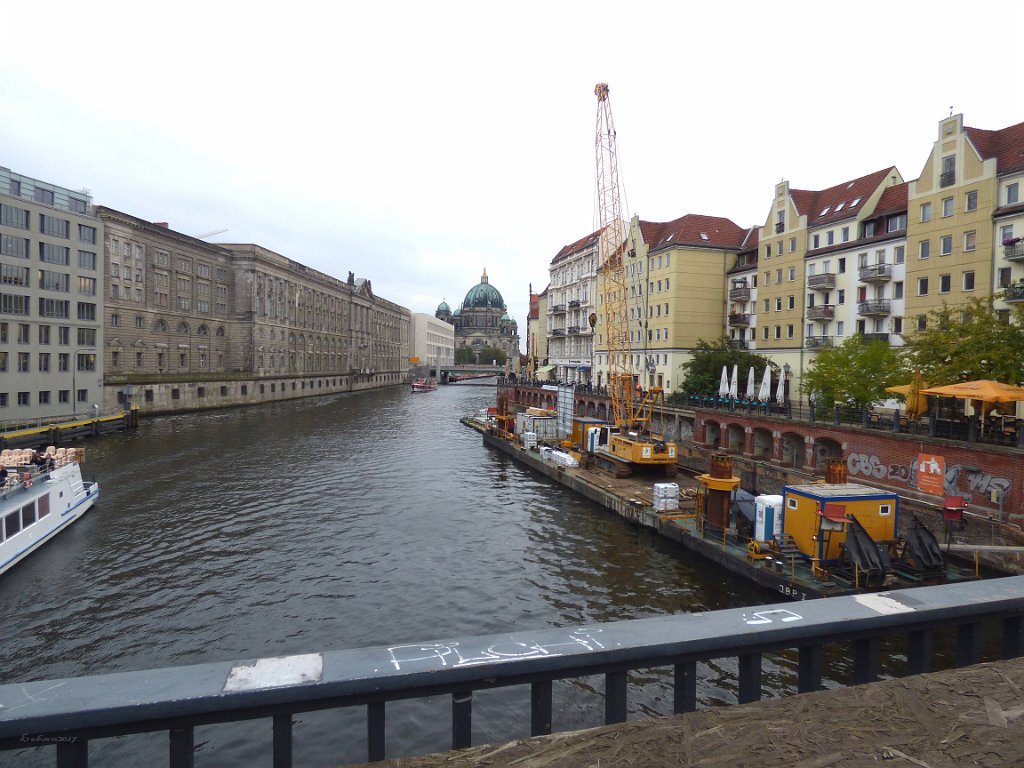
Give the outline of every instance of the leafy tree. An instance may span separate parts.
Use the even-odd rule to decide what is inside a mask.
[[[1024,307],[1017,305],[1011,312],[1011,322],[997,314],[987,300],[979,298],[955,307],[945,305],[929,314],[927,328],[908,337],[906,347],[910,367],[921,371],[924,382],[933,386],[979,379],[989,379],[1011,384],[1024,384]]]
[[[890,346],[886,341],[865,342],[862,336],[858,334],[848,338],[842,345],[823,349],[805,370],[801,382],[801,390],[814,398],[817,403],[828,409],[837,404],[858,409],[864,408],[873,402],[886,399],[891,396],[884,388],[893,385],[907,383],[910,375],[906,371],[901,350]]]
[[[758,388],[766,366],[770,366],[775,372],[779,368],[766,357],[740,349],[730,347],[728,338],[723,336],[714,342],[708,342],[703,339],[699,340],[689,361],[680,366],[684,377],[679,389],[679,394],[717,394],[720,384],[722,367],[726,367],[730,376],[734,365],[738,366],[741,380],[740,385],[741,395],[745,390],[749,368],[754,366]]]

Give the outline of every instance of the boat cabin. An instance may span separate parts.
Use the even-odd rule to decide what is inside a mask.
[[[877,545],[896,541],[899,526],[899,498],[897,494],[854,483],[790,485],[784,487],[783,532],[790,535],[801,553],[806,557],[824,564],[839,561],[848,536],[864,531]],[[859,529],[851,534],[851,527]]]

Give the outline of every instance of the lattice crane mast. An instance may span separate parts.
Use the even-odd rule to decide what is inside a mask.
[[[622,192],[620,183],[616,136],[607,83],[599,83],[595,88],[598,104],[595,144],[597,173],[596,177],[600,240],[601,274],[603,278],[603,297],[604,327],[607,343],[609,371],[608,382],[616,430],[609,436],[608,450],[617,462],[619,471],[631,470],[631,465],[664,465],[669,475],[674,474],[676,459],[676,446],[672,443],[666,443],[660,435],[651,435],[649,430],[654,399],[662,396],[661,388],[653,388],[644,402],[635,399],[633,361],[628,307],[627,259],[636,255],[626,238],[627,227],[622,215]]]

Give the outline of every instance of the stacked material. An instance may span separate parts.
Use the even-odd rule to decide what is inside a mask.
[[[524,432],[521,436],[521,440],[522,444],[527,450],[531,450],[537,446],[537,434],[534,432]]]
[[[541,447],[541,453],[544,458],[551,461],[556,464],[567,467],[578,467],[579,463],[573,456],[563,451],[556,450],[548,447]]]
[[[655,483],[653,491],[654,512],[664,512],[675,511],[679,509],[679,485],[676,483]]]

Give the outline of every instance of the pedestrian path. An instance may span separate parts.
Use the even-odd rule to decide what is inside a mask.
[[[957,768],[961,766],[1024,767],[1024,659],[1016,659],[736,706],[724,706],[673,717],[651,719],[433,755],[392,760],[373,764],[376,768],[566,768],[664,768],[668,766],[711,768],[875,768]]]

